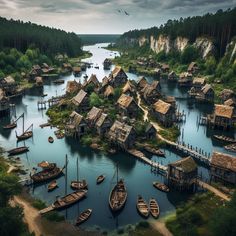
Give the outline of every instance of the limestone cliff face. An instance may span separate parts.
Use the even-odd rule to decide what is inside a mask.
[[[182,52],[188,45],[189,41],[187,38],[181,37],[177,37],[175,40],[175,41],[174,45],[177,50]]]
[[[228,55],[229,55],[230,59],[230,62],[235,63],[236,59],[236,38],[233,38],[235,39],[231,39],[233,40],[227,45],[225,54]]]
[[[195,47],[199,49],[199,51],[203,58],[205,58],[211,55],[214,55],[215,51],[215,47],[212,41],[212,40],[209,39],[204,37],[199,37],[199,39],[198,37],[193,45]]]
[[[140,47],[147,43],[149,43],[149,41],[147,37],[143,36],[139,38],[138,43]]]

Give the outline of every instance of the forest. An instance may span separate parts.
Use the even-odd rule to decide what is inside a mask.
[[[112,43],[116,42],[116,40],[121,36],[117,34],[110,34],[112,35],[106,34],[80,34],[79,36],[81,40],[83,45],[92,45],[98,43]]]
[[[148,37],[152,35],[157,36],[161,34],[168,35],[171,39],[175,39],[178,36],[186,37],[191,41],[189,42],[194,42],[198,36],[206,36],[214,39],[214,43],[218,50],[219,56],[221,56],[225,53],[226,45],[231,41],[232,37],[236,35],[236,8],[224,11],[220,9],[215,14],[209,13],[202,16],[198,16],[183,18],[182,17],[178,20],[168,20],[164,25],[160,25],[160,27],[153,27],[148,29],[140,30],[133,30],[125,33],[120,37],[120,42],[122,42],[122,39],[129,38],[138,38],[141,36],[146,36]]]
[[[41,53],[49,56],[54,55],[58,53],[64,53],[71,57],[79,56],[82,52],[81,48],[82,44],[80,38],[74,33],[69,33],[62,30],[57,29],[39,25],[29,22],[25,23],[21,21],[17,21],[12,19],[8,20],[5,18],[0,17],[0,49],[1,51],[6,48],[14,48],[18,50],[23,53],[31,46],[34,45],[34,47],[39,49]]]

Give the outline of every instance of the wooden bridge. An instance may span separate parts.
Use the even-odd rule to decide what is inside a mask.
[[[37,102],[38,110],[45,109],[47,109],[47,103],[49,107],[54,106],[52,105],[57,105],[61,100],[62,99],[66,96],[64,95],[60,95],[62,96],[55,96],[57,97],[52,96],[51,98],[47,100],[43,100],[43,99]]]

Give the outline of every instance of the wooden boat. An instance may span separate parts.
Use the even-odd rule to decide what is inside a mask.
[[[86,74],[82,77],[86,79],[88,78],[88,75]]]
[[[160,212],[159,206],[157,202],[154,198],[151,198],[149,202],[149,207],[151,215],[155,218],[159,218],[158,217],[160,213]]]
[[[163,191],[164,192],[169,192],[170,191],[168,187],[169,186],[167,186],[164,184],[157,182],[153,182],[153,186],[159,190]]]
[[[51,191],[58,187],[57,181],[55,180],[51,182],[50,182],[47,187],[49,192],[50,191]]]
[[[101,175],[97,177],[96,183],[99,184],[103,182],[105,178],[105,175]]]
[[[225,149],[229,151],[236,152],[236,144],[232,144],[224,146]]]
[[[33,136],[33,131],[31,130],[29,130],[33,128],[33,124],[31,124],[25,131],[24,128],[24,112],[21,116],[23,119],[23,130],[21,135],[17,135],[17,131],[16,133],[16,137],[18,141],[24,140],[29,138]]]
[[[213,135],[214,138],[220,141],[231,143],[236,143],[236,139],[231,138],[223,135]]]
[[[46,161],[41,161],[43,162],[38,163],[38,167],[40,167],[45,170],[52,170],[56,167],[56,163],[50,163]]]
[[[61,130],[58,130],[54,131],[54,133],[57,138],[57,139],[61,139],[64,138],[65,135],[63,131]]]
[[[88,185],[85,179],[77,181],[71,181],[71,188],[74,189],[78,190],[83,189],[87,189],[88,187]]]
[[[42,94],[41,97],[44,97],[48,95],[49,94]]]
[[[76,225],[79,225],[88,220],[88,219],[91,215],[92,213],[92,209],[88,209],[84,211],[79,215],[78,219],[77,217]]]
[[[29,148],[24,146],[20,147],[19,147],[9,150],[8,153],[10,155],[15,155],[27,152],[29,151]]]
[[[146,218],[149,216],[149,208],[146,202],[142,197],[141,195],[138,195],[137,202],[136,206],[138,211],[140,215]]]
[[[98,69],[99,69],[99,66],[96,66],[93,68]]]
[[[149,152],[156,155],[160,156],[165,157],[165,153],[159,149],[152,148],[148,146],[144,146],[146,147],[144,149]]]
[[[68,207],[73,204],[77,202],[86,196],[87,192],[87,190],[80,190],[73,192],[63,197],[58,199],[52,204],[52,208],[55,209],[62,209]]]
[[[64,80],[62,79],[60,79],[53,82],[55,84],[63,84],[64,82]]]
[[[48,141],[49,143],[53,143],[54,141],[53,137],[51,136],[49,136]]]
[[[12,129],[16,127],[17,127],[17,123],[15,122],[8,124],[4,126],[3,125],[3,129]]]
[[[32,175],[30,175],[30,176],[34,183],[39,183],[53,179],[57,178],[58,177],[63,174],[63,169],[65,168],[61,168],[55,167],[54,169],[50,170],[46,169]]]

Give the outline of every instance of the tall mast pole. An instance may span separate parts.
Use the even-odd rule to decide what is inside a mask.
[[[23,130],[22,134],[24,134],[24,112],[23,115]]]
[[[65,166],[66,164],[65,177],[65,195],[67,195],[67,168],[68,158],[66,153],[66,158],[65,162],[66,160]]]
[[[78,162],[78,156],[77,158],[77,183],[79,180],[79,175]]]
[[[116,164],[117,170],[117,184],[118,182],[118,163]]]

